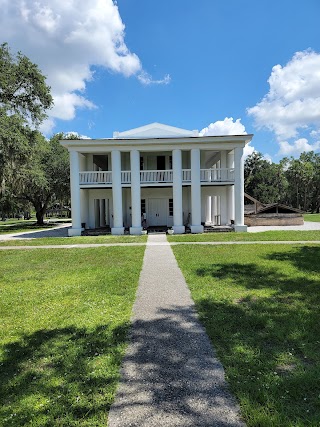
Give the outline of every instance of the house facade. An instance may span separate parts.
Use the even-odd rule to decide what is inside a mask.
[[[75,236],[80,235],[84,228],[93,229],[103,227],[111,227],[111,233],[116,235],[123,234],[125,229],[129,229],[130,234],[140,235],[143,227],[171,227],[177,235],[184,233],[186,226],[190,227],[192,233],[202,233],[204,225],[219,226],[233,224],[235,231],[246,231],[244,216],[243,148],[252,140],[252,135],[200,136],[198,131],[190,131],[156,123],[123,132],[115,132],[112,139],[96,139],[64,140],[60,143],[70,151],[72,226],[68,235]]]

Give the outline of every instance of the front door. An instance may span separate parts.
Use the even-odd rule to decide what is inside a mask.
[[[168,200],[166,199],[149,199],[148,202],[148,225],[151,226],[163,226],[167,225]]]
[[[157,156],[157,170],[165,170],[166,168],[166,160],[165,156]]]

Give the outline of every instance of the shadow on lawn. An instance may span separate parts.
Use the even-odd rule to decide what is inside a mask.
[[[230,279],[236,284],[252,290],[262,290],[266,288],[275,290],[274,297],[282,298],[296,292],[296,297],[304,299],[309,303],[315,304],[320,302],[320,281],[312,278],[301,277],[298,275],[292,275],[288,276],[283,268],[282,261],[288,261],[295,267],[305,273],[315,273],[320,272],[320,247],[306,247],[298,247],[293,251],[279,252],[275,251],[271,254],[264,256],[268,260],[272,260],[279,261],[278,266],[265,266],[253,263],[242,264],[238,263],[219,263],[206,265],[195,270],[196,275],[203,277],[208,276],[218,279]]]
[[[269,265],[231,263],[209,264],[195,270],[196,275],[208,278],[208,288],[204,287],[205,297],[200,296],[196,303],[200,317],[229,374],[233,390],[240,399],[245,399],[246,405],[258,410],[265,416],[251,425],[276,426],[320,426],[320,362],[319,355],[320,343],[319,336],[320,314],[319,310],[320,296],[320,281],[305,274],[319,272],[319,247],[298,247],[284,252],[278,251],[263,257],[272,261],[279,261],[278,267],[273,263]],[[239,285],[248,290],[243,292],[244,297],[232,300],[218,301],[210,297],[210,286],[219,286],[220,279],[224,280],[225,286],[232,295],[233,284]],[[283,261],[289,262],[305,275],[288,273],[284,268]],[[265,296],[264,289],[269,289],[273,291],[269,297]],[[211,278],[219,279],[212,283]],[[236,289],[234,295],[240,295]]]
[[[314,273],[320,273],[320,246],[303,246],[301,247],[297,247],[295,251],[285,252],[283,253],[279,252],[275,252],[268,256],[268,259],[272,260],[283,261],[288,261],[300,270],[307,272]]]
[[[74,327],[50,330],[40,330],[31,335],[25,335],[17,342],[11,343],[4,347],[4,359],[0,366],[0,399],[1,403],[0,414],[0,420],[7,426],[13,426],[32,425],[47,426],[67,426],[82,425],[84,418],[86,426],[95,426],[100,425],[98,421],[106,419],[118,378],[118,371],[128,328],[127,323],[112,329],[107,325],[100,326],[91,331]]]

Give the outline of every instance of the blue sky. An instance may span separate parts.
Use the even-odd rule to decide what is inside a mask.
[[[111,137],[114,130],[122,131],[147,124],[155,121],[183,128],[204,130],[204,134],[245,132],[255,134],[251,146],[277,161],[285,155],[298,156],[302,150],[320,149],[320,2],[316,0],[243,0],[192,0],[118,0],[116,5],[110,0],[76,0],[68,2],[61,0],[26,1],[18,0],[0,0],[2,12],[0,19],[0,41],[7,41],[13,50],[20,50],[36,62],[47,76],[55,98],[55,106],[43,128],[47,135],[61,131],[74,131],[92,138]]]

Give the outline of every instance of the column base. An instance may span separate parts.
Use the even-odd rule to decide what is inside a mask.
[[[111,234],[114,235],[123,235],[124,233],[124,227],[114,227],[112,228],[111,229]]]
[[[68,229],[68,236],[71,237],[77,236],[81,236],[81,234],[84,229],[85,228],[70,228],[72,229]]]
[[[205,228],[201,225],[192,225],[190,226],[191,230],[192,231],[190,232],[194,234],[203,233],[204,229]]]
[[[235,232],[247,232],[247,226],[245,225],[234,225],[234,228]]]
[[[142,227],[130,227],[130,235],[141,235]]]
[[[185,232],[185,226],[173,226],[172,228],[174,232],[174,234],[184,234]]]

